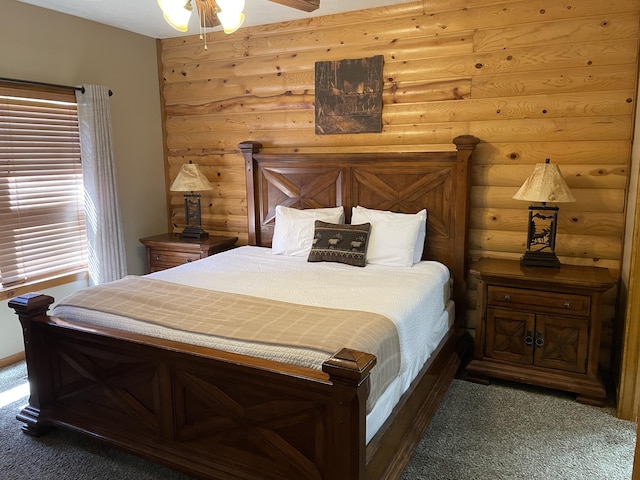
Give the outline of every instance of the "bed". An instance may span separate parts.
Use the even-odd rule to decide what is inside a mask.
[[[315,154],[262,153],[259,142],[240,143],[246,166],[249,245],[155,276],[156,281],[176,282],[175,275],[188,279],[196,277],[198,268],[223,268],[216,264],[267,264],[273,240],[277,205],[298,209],[344,208],[347,223],[355,206],[413,214],[423,209],[429,212],[421,265],[437,261],[447,266],[453,281],[451,298],[455,303],[455,317],[441,326],[436,342],[428,350],[427,357],[380,415],[375,415],[379,403],[368,404],[377,356],[354,348],[339,348],[316,367],[304,366],[150,332],[126,330],[111,323],[88,324],[79,319],[64,319],[47,313],[54,299],[42,294],[28,294],[9,301],[22,323],[31,392],[29,403],[17,414],[25,432],[37,436],[56,426],[71,429],[198,478],[219,479],[315,479],[338,480],[400,478],[410,456],[460,364],[466,344],[462,326],[466,292],[470,159],[478,140],[470,135],[454,138],[455,149],[433,152],[359,154],[347,153]],[[205,308],[208,304],[193,298],[189,289],[170,298],[173,306]],[[319,269],[344,269],[345,279],[359,268],[321,261]],[[272,300],[285,303],[291,299],[280,296]],[[368,264],[361,272],[376,273]]]

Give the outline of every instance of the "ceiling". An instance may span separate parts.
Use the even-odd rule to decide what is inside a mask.
[[[198,34],[198,17],[194,13],[191,17],[188,33],[182,33],[174,29],[166,23],[156,0],[18,0],[22,2],[119,28],[154,38],[166,38]],[[246,18],[243,27],[282,22],[312,17],[339,13],[407,2],[407,0],[320,0],[320,6],[316,11],[308,13],[264,0],[246,0],[245,13]],[[221,30],[220,26],[211,31]]]

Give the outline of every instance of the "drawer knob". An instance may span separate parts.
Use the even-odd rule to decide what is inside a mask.
[[[543,333],[541,332],[536,332],[536,334],[535,345],[538,347],[543,347],[545,342],[543,337]]]
[[[565,301],[563,305],[565,309],[570,309],[571,307],[571,303],[569,301]]]
[[[525,341],[525,345],[530,346],[534,343],[533,335],[531,331],[527,331],[526,334]]]
[[[504,297],[504,301],[508,302],[509,300],[510,302],[511,298],[509,294],[505,294]]]
[[[185,263],[190,263],[192,260],[193,259],[187,258],[185,261]]]
[[[160,255],[156,255],[155,258],[156,261],[160,261],[161,258]]]

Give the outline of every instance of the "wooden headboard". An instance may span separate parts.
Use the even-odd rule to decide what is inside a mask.
[[[426,240],[423,259],[440,261],[450,268],[454,281],[454,298],[459,313],[463,314],[466,294],[468,238],[470,159],[479,139],[464,134],[452,140],[457,150],[446,151],[399,153],[318,153],[302,154],[260,153],[262,144],[250,141],[242,142],[239,146],[245,158],[246,172],[249,245],[270,246],[275,222],[275,206],[280,205],[302,209],[344,206],[346,221],[350,221],[351,207],[359,205],[368,208],[414,214],[424,208],[428,211]]]

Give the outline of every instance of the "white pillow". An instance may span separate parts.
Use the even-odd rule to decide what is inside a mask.
[[[396,266],[411,266],[421,260],[426,234],[426,223],[427,213],[425,209],[415,214],[408,214],[369,209],[359,206],[352,208],[351,224],[371,223],[371,230],[367,252],[367,263]]]
[[[306,209],[302,210],[278,205],[275,210],[276,214],[274,233],[272,240],[272,254],[295,256],[308,256],[312,246],[315,224],[315,220],[320,220],[329,223],[344,223],[344,209],[342,206],[329,208],[311,209]]]
[[[421,261],[426,239],[426,227],[427,213],[426,209],[422,209],[424,210],[419,211],[416,215],[420,217],[420,225],[417,237],[416,242],[414,253],[413,264],[417,263]]]

